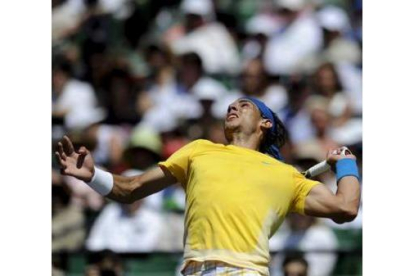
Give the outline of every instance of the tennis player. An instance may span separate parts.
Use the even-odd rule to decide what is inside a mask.
[[[268,241],[281,224],[288,213],[293,212],[313,216],[330,218],[339,223],[351,221],[356,217],[360,200],[360,189],[358,172],[355,155],[340,155],[340,148],[329,151],[327,159],[330,164],[336,167],[338,189],[335,195],[321,183],[306,178],[292,166],[282,162],[279,150],[285,140],[285,128],[275,114],[262,102],[254,98],[246,97],[237,100],[229,106],[224,125],[225,136],[230,145],[216,144],[206,140],[193,141],[176,152],[166,161],[136,177],[126,177],[109,173],[95,167],[91,154],[84,146],[76,152],[69,138],[65,136],[58,144],[58,150],[55,154],[60,164],[62,174],[72,176],[82,180],[100,194],[118,202],[131,203],[161,190],[178,182],[182,185],[186,193],[185,231],[184,240],[184,259],[181,272],[185,275],[268,275],[269,254]]]

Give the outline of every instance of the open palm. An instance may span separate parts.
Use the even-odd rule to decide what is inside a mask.
[[[72,176],[84,181],[88,182],[92,179],[94,172],[94,162],[92,157],[89,151],[84,147],[82,147],[76,152],[70,139],[65,135],[58,143],[58,151],[55,152],[56,159],[60,165],[62,174]]]

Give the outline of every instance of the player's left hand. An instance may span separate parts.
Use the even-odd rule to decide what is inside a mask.
[[[355,155],[353,155],[351,151],[346,147],[342,147],[334,149],[328,151],[327,156],[327,161],[331,166],[336,164],[336,163],[338,160],[348,158],[356,160],[357,159]]]
[[[56,160],[60,164],[61,170],[61,174],[75,177],[86,182],[90,182],[94,174],[94,161],[89,151],[83,146],[76,152],[72,143],[70,139],[65,135],[58,143],[58,151],[55,152]]]

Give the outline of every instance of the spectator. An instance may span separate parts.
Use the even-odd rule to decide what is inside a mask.
[[[52,184],[52,252],[71,251],[82,249],[86,233],[85,228],[85,218],[82,209],[70,203],[71,194],[66,184],[63,182],[56,182]]]
[[[283,270],[284,276],[308,276],[308,263],[303,257],[297,256],[293,256],[291,257],[287,257],[283,262]]]
[[[198,98],[202,97],[207,94],[211,95],[215,99],[219,98],[224,95],[226,91],[225,87],[218,82],[211,78],[207,76],[203,66],[204,62],[202,58],[196,53],[187,53],[180,56],[181,65],[179,73],[179,81],[180,89],[184,92],[190,93],[194,95]],[[207,86],[207,89],[203,89]]]
[[[306,0],[276,0],[275,2],[278,16],[284,24],[280,31],[272,36],[267,45],[264,54],[264,61],[266,70],[273,75],[289,75],[296,72],[299,68],[296,68],[302,60],[316,53],[322,49],[323,38],[321,29],[317,22],[312,10],[306,8]]]
[[[353,112],[350,100],[344,91],[340,80],[336,70],[332,63],[324,63],[319,66],[316,71],[314,75],[315,87],[314,85],[315,93],[323,96],[328,99],[329,103],[329,111],[334,120],[333,123],[336,126],[341,126],[352,116]]]
[[[263,58],[264,51],[268,41],[271,36],[275,33],[281,28],[281,24],[273,14],[266,11],[267,12],[256,15],[252,18],[246,23],[246,27],[247,38],[244,44],[242,49],[243,61],[247,61],[251,59],[258,58]]]
[[[203,67],[203,62],[199,55],[195,53],[188,53],[180,56],[180,64],[178,72],[178,77],[177,84],[174,90],[164,94],[163,97],[158,97],[156,104],[151,109],[147,111],[142,120],[142,124],[148,126],[157,128],[160,132],[172,130],[180,120],[197,119],[203,116],[205,109],[201,102],[204,100],[213,101],[222,97],[227,93],[226,88],[217,81],[211,78],[206,76]],[[174,105],[170,104],[174,101]]]
[[[318,224],[315,218],[291,213],[287,219],[287,224],[284,229],[280,229],[270,240],[269,244],[270,250],[278,251],[278,250],[301,251],[336,250],[337,246],[337,240],[335,235],[331,229],[322,224]],[[336,261],[336,254],[334,253],[314,252],[316,253],[306,253],[304,257],[309,264],[309,276],[327,276],[332,274]],[[276,256],[272,263],[272,275],[281,275],[281,270],[280,272],[282,256]]]
[[[338,144],[331,138],[333,126],[332,118],[328,111],[329,103],[327,99],[321,96],[313,95],[308,98],[305,104],[306,107],[311,119],[311,126],[313,127],[315,135],[314,139],[310,139],[303,143],[305,143],[308,149],[313,142],[318,149],[321,154],[328,152],[330,149],[338,147]]]
[[[191,52],[195,52],[201,57],[205,71],[210,74],[221,73],[234,74],[238,72],[239,66],[239,58],[236,44],[231,35],[223,25],[214,20],[215,15],[212,0],[182,0],[181,9],[185,16],[185,35],[175,40],[171,46],[174,53],[178,55]]]
[[[108,71],[100,85],[100,93],[108,113],[108,115],[105,122],[113,125],[127,125],[131,126],[137,123],[140,119],[136,110],[137,88],[135,81],[133,78],[127,65],[122,64],[123,60],[120,60],[119,64],[114,64],[112,68]]]
[[[161,159],[162,142],[159,133],[152,128],[143,125],[139,125],[134,128],[131,134],[129,142],[123,154],[123,158],[127,169],[134,169],[138,170],[143,171],[157,164]]]
[[[352,108],[352,104],[348,98],[348,95],[343,91],[341,82],[333,64],[329,63],[326,63],[321,65],[315,73],[315,92],[323,96],[328,99],[327,111],[332,118],[332,130],[331,137],[339,144],[352,145],[362,141],[362,135],[361,131],[362,127],[362,120],[359,118],[353,118],[354,111]]]
[[[147,78],[147,88],[143,92],[139,94],[136,103],[138,112],[142,116],[151,108],[155,105],[158,105],[162,98],[174,93],[177,84],[176,81],[176,69],[171,62],[173,58],[171,54],[164,46],[152,44],[145,49],[145,59],[149,68],[149,74]]]
[[[127,138],[128,133],[122,128],[118,126],[97,123],[90,126],[86,129],[84,133],[87,138],[85,139],[93,140],[96,144],[92,154],[96,163],[97,164],[104,167],[111,168],[115,167],[120,164],[122,159],[122,155]]]
[[[335,63],[345,62],[346,63],[350,63],[354,65],[359,65],[361,61],[361,50],[356,42],[348,38],[347,36],[351,31],[351,25],[347,14],[341,8],[333,6],[324,6],[317,14],[318,21],[323,30],[324,40],[324,48],[323,55],[325,59]]]
[[[217,102],[213,108],[213,113],[216,117],[223,118],[227,111],[228,104],[240,97],[245,96],[250,96],[258,98],[264,102],[274,111],[278,113],[287,105],[288,99],[287,93],[284,87],[278,84],[271,84],[268,76],[265,70],[261,59],[252,59],[246,63],[241,74],[241,78],[240,91],[234,91],[221,99],[221,100]]]
[[[301,142],[314,138],[315,136],[314,130],[311,125],[311,120],[309,114],[304,106],[304,104],[311,92],[307,78],[303,76],[292,76],[290,79],[287,90],[288,94],[288,104],[279,114],[281,119],[288,130],[292,144],[294,145]]]
[[[88,266],[85,270],[85,276],[120,276],[124,275],[124,271],[122,262],[120,257],[113,252],[109,250],[105,250],[92,256],[98,259],[93,264]]]
[[[270,84],[269,79],[264,67],[263,62],[259,59],[255,59],[249,62],[248,62],[243,71],[241,77],[242,75],[241,91],[244,96],[252,96],[262,100],[274,111],[278,113],[287,103],[287,93],[283,86],[280,85]]]
[[[105,12],[104,11],[99,3],[99,0],[83,0],[86,8],[85,15],[78,28],[77,32],[84,35],[78,37],[80,43],[80,47],[82,55],[82,59],[86,69],[85,79],[91,82],[96,88],[97,84],[96,77],[99,73],[98,72],[101,67],[101,64],[111,43],[111,39],[112,15]]]
[[[83,14],[86,9],[82,1],[76,0],[52,0],[52,44],[56,45],[63,39],[72,34],[77,29],[78,25],[81,21]]]
[[[93,251],[98,251],[108,249],[117,252],[150,252],[156,249],[160,238],[160,234],[163,227],[162,219],[158,213],[143,206],[144,200],[140,200],[130,204],[111,203],[106,205],[92,227],[91,232],[86,242],[86,249]]]
[[[53,93],[54,99],[52,109],[52,115],[55,117],[59,117],[64,118],[65,125],[69,130],[76,129],[82,129],[98,121],[100,121],[105,117],[105,113],[103,109],[97,107],[98,103],[93,89],[89,84],[72,78],[71,65],[65,60],[57,63],[53,69],[52,82]]]

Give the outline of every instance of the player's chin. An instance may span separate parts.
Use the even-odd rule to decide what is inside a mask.
[[[225,129],[232,129],[239,126],[240,122],[238,119],[239,118],[230,118],[232,119],[227,119],[224,121],[224,125]]]

